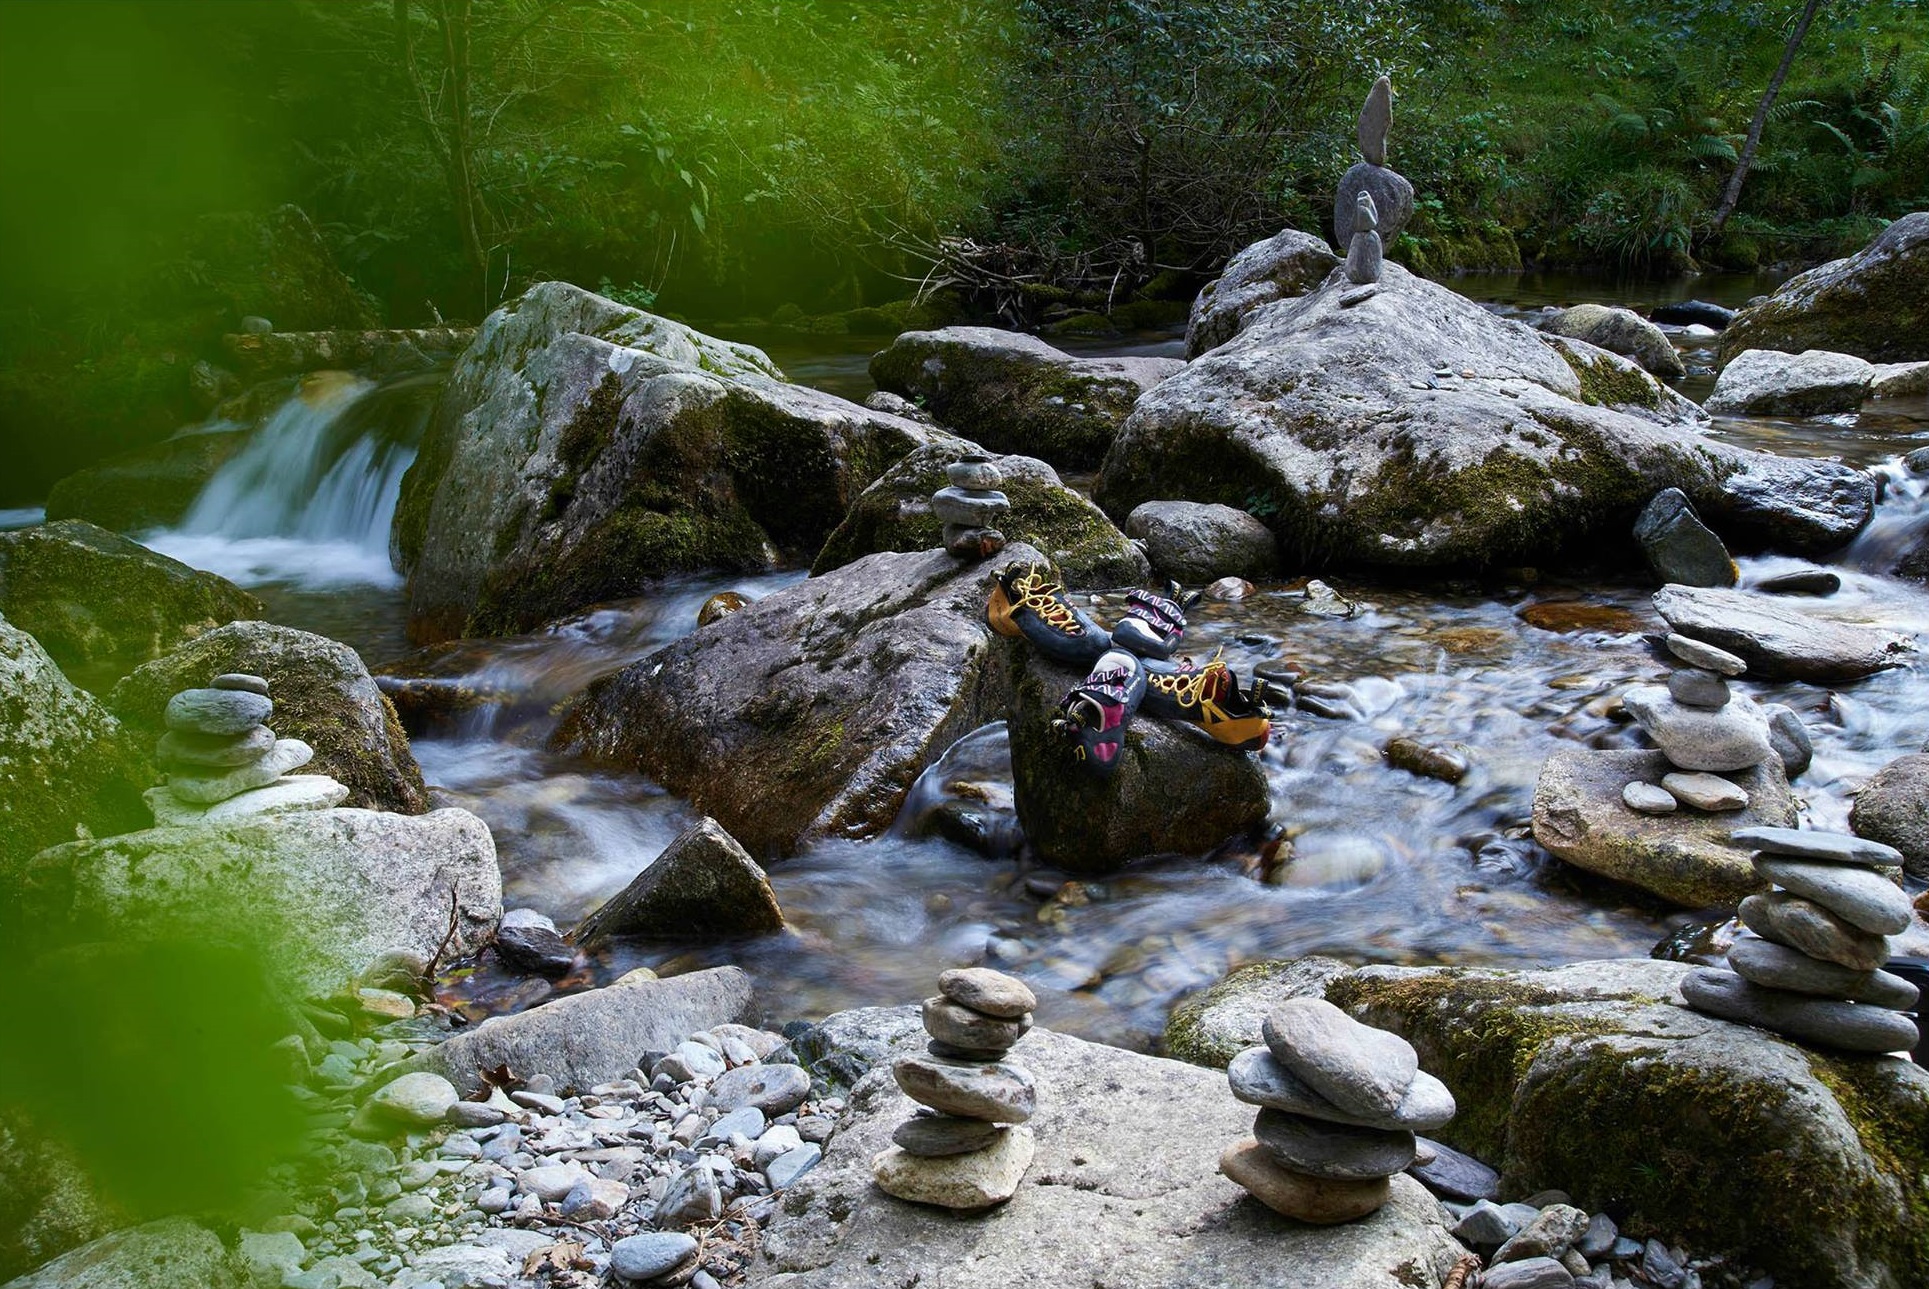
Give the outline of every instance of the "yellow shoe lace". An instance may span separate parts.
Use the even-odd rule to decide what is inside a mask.
[[[1012,609],[1028,609],[1040,616],[1052,628],[1068,635],[1077,636],[1085,633],[1071,610],[1058,598],[1063,588],[1039,570],[1033,568],[1013,581],[1012,588],[1018,595]]]

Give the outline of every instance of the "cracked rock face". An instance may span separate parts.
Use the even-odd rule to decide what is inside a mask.
[[[934,1222],[929,1210],[886,1197],[872,1185],[871,1162],[915,1105],[892,1083],[888,1057],[854,1088],[848,1112],[822,1163],[787,1195],[782,1213],[765,1232],[766,1261],[752,1272],[750,1284],[814,1289],[920,1282],[958,1289],[1026,1284],[1104,1284],[1113,1289],[1147,1289],[1182,1284],[1394,1289],[1442,1280],[1462,1250],[1443,1228],[1439,1205],[1408,1177],[1395,1177],[1390,1202],[1370,1219],[1343,1228],[1318,1230],[1277,1216],[1214,1171],[1219,1149],[1251,1128],[1251,1109],[1232,1098],[1220,1073],[1033,1029],[1022,1049],[1039,1087],[1035,1159],[1012,1199],[982,1218]],[[913,1008],[845,1012],[824,1027],[859,1045],[911,1052],[922,1036]]]

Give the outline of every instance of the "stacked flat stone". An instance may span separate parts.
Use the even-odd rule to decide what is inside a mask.
[[[1390,1177],[1414,1163],[1417,1153],[1416,1132],[1437,1129],[1453,1118],[1456,1103],[1444,1083],[1420,1070],[1414,1047],[1397,1035],[1362,1024],[1323,999],[1300,998],[1281,1004],[1262,1022],[1263,1045],[1242,1051],[1226,1071],[1233,1095],[1260,1108],[1252,1136],[1231,1144],[1220,1157],[1220,1171],[1269,1207],[1290,1218],[1317,1225],[1358,1220],[1378,1210],[1390,1198]]]
[[[933,512],[943,525],[943,545],[950,554],[970,559],[986,559],[1004,548],[1007,539],[996,526],[1010,511],[1008,496],[998,489],[1003,477],[992,458],[974,454],[947,465],[948,486],[932,495]]]
[[[1730,840],[1755,850],[1755,869],[1776,888],[1743,900],[1739,914],[1750,935],[1739,938],[1728,954],[1729,969],[1698,968],[1683,979],[1682,993],[1690,1005],[1704,1013],[1774,1031],[1806,1043],[1861,1053],[1908,1052],[1920,1041],[1917,1025],[1900,1010],[1914,1006],[1919,991],[1909,981],[1881,969],[1892,955],[1888,937],[1906,930],[1912,918],[1911,903],[1889,874],[1903,863],[1901,853],[1883,844],[1842,833],[1765,827],[1736,830]]]
[[[1414,212],[1414,191],[1410,181],[1387,166],[1393,94],[1389,79],[1383,75],[1372,85],[1358,121],[1357,138],[1362,161],[1348,169],[1337,184],[1333,220],[1333,245],[1350,253],[1360,193],[1369,194],[1373,203],[1378,238],[1386,245],[1394,243]]]
[[[1623,802],[1629,809],[1646,814],[1668,814],[1682,804],[1707,812],[1743,810],[1749,803],[1748,792],[1722,775],[1749,770],[1775,757],[1769,715],[1753,698],[1732,691],[1728,681],[1747,670],[1743,660],[1729,652],[1676,633],[1666,637],[1667,648],[1683,665],[1670,672],[1665,685],[1637,686],[1624,695],[1624,707],[1675,768],[1657,784],[1636,781],[1623,788]]]
[[[881,1190],[903,1200],[959,1210],[984,1209],[1010,1199],[1033,1159],[1034,1141],[1027,1124],[1036,1109],[1036,1087],[1031,1073],[1003,1058],[1031,1027],[1035,998],[1029,987],[1009,976],[982,967],[945,971],[939,979],[940,994],[923,1002],[923,1024],[930,1039],[926,1054],[899,1057],[892,1068],[899,1087],[924,1108],[893,1131],[893,1145],[873,1158],[873,1175]]]
[[[237,673],[216,676],[209,687],[180,691],[169,700],[164,715],[166,730],[157,747],[157,759],[168,775],[167,784],[144,794],[158,824],[165,826],[224,822],[257,815],[332,808],[347,798],[348,789],[330,776],[290,774],[313,759],[313,749],[301,739],[279,739],[266,724],[274,709],[265,678]]]

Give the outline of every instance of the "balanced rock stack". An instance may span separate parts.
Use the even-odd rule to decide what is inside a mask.
[[[1709,812],[1741,810],[1750,803],[1747,791],[1721,775],[1749,770],[1775,757],[1769,714],[1749,696],[1732,692],[1728,680],[1745,672],[1745,662],[1725,650],[1673,633],[1666,638],[1667,649],[1684,664],[1670,673],[1665,684],[1630,688],[1623,700],[1627,711],[1677,770],[1664,776],[1659,785],[1636,781],[1623,788],[1623,802],[1629,809],[1646,814],[1668,814],[1681,803]]]
[[[313,758],[313,749],[300,739],[279,739],[265,723],[274,710],[267,681],[255,675],[227,674],[215,677],[208,688],[183,690],[169,699],[164,716],[167,731],[157,745],[157,759],[168,774],[167,786],[150,789],[144,796],[158,823],[164,826],[223,822],[256,815],[333,808],[347,798],[348,788],[328,775],[290,775]]]
[[[995,527],[1009,512],[1009,499],[998,487],[1003,477],[994,461],[989,456],[969,455],[947,465],[948,486],[932,495],[933,512],[943,525],[943,545],[950,554],[971,559],[988,558],[1004,548],[1007,538]]]
[[[1886,845],[1846,834],[1783,828],[1748,828],[1731,833],[1733,843],[1755,849],[1755,869],[1777,889],[1747,898],[1740,905],[1741,920],[1752,934],[1738,939],[1727,956],[1730,969],[1698,968],[1684,978],[1681,991],[1692,1008],[1724,1019],[1754,1025],[1815,1045],[1863,1053],[1907,1052],[1921,1039],[1914,1021],[1899,1011],[1915,1004],[1918,991],[1909,981],[1881,969],[1891,956],[1888,937],[1907,929],[1912,915],[1909,899],[1885,872],[1901,866],[1902,854]]]
[[[1235,1056],[1226,1071],[1233,1095],[1260,1108],[1252,1136],[1231,1144],[1220,1157],[1220,1171],[1276,1212],[1307,1223],[1332,1224],[1367,1217],[1391,1197],[1390,1177],[1412,1165],[1417,1155],[1416,1131],[1435,1130],[1453,1118],[1456,1103],[1444,1083],[1420,1070],[1414,1047],[1397,1035],[1362,1024],[1323,999],[1301,998],[1282,1003],[1262,1023],[1263,1044]]]
[[[929,1038],[928,1055],[899,1057],[892,1070],[900,1089],[925,1108],[894,1130],[893,1145],[873,1158],[873,1174],[880,1189],[900,1199],[958,1210],[982,1209],[1010,1200],[1031,1162],[1035,1145],[1027,1124],[1036,1110],[1036,1089],[1031,1073],[1002,1059],[1031,1027],[1035,996],[1021,981],[983,967],[949,970],[940,975],[940,995],[923,1002],[923,1023]]]

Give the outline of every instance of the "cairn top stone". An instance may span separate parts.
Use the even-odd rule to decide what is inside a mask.
[[[1389,77],[1382,75],[1376,79],[1366,99],[1358,124],[1358,145],[1363,158],[1370,164],[1378,166],[1386,165],[1393,95]]]
[[[939,978],[940,993],[952,1001],[989,1016],[1015,1020],[1032,1011],[1037,1004],[1034,992],[1021,981],[1007,974],[983,967],[947,969]]]
[[[1816,830],[1764,826],[1739,829],[1731,833],[1731,840],[1737,845],[1767,853],[1823,862],[1854,864],[1873,867],[1901,867],[1904,858],[1901,852],[1888,845],[1849,834]]]
[[[1725,677],[1741,676],[1747,669],[1745,661],[1731,652],[1678,633],[1671,633],[1666,637],[1665,644],[1669,651],[1677,658],[1694,666],[1708,670]]]

